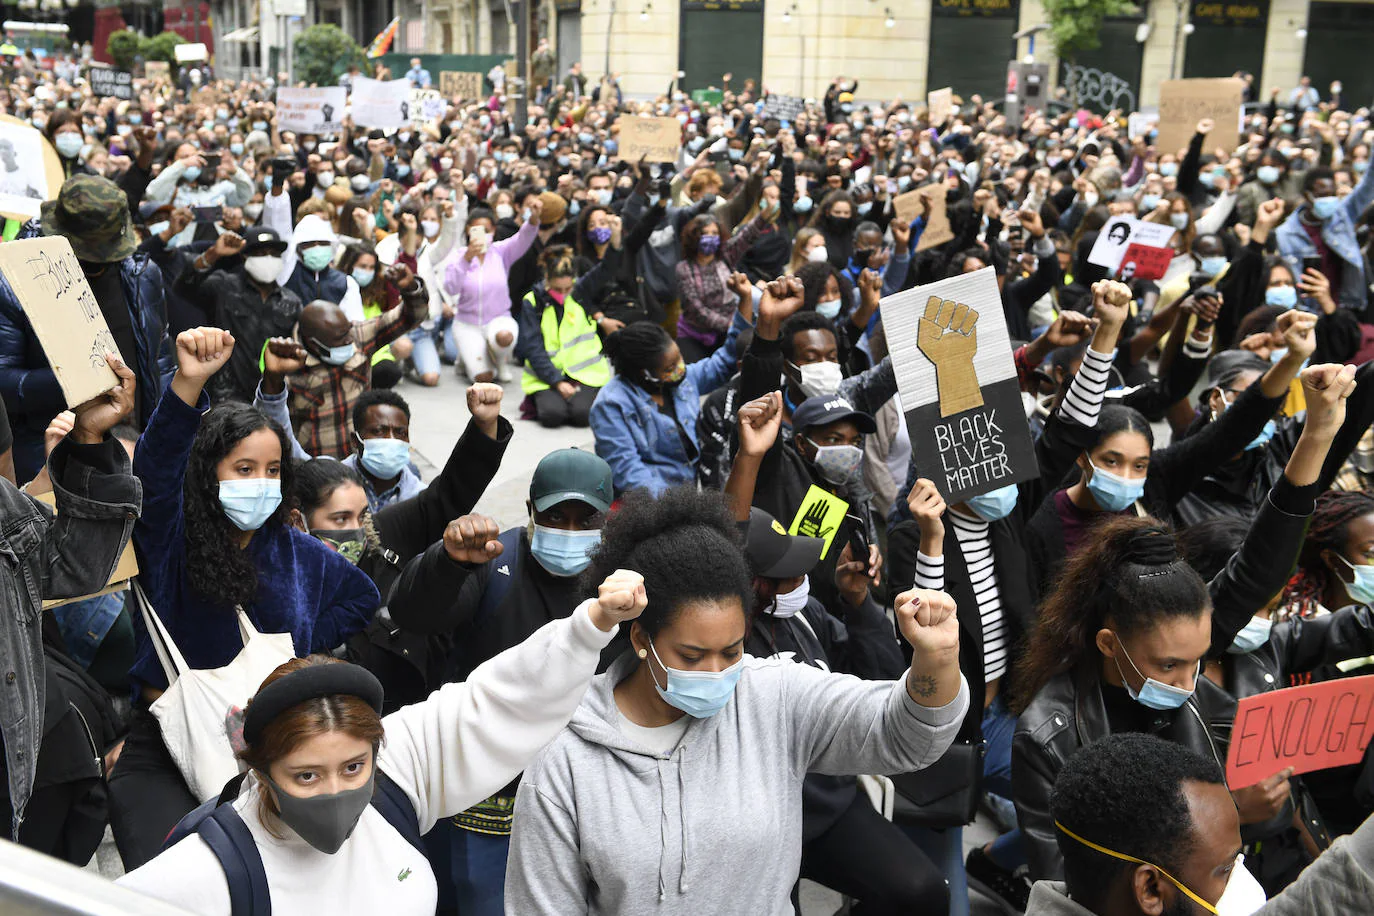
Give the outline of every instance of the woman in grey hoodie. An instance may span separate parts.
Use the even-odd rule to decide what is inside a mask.
[[[722,496],[679,487],[657,498],[633,493],[609,520],[586,576],[598,583],[607,570],[629,569],[642,574],[651,603],[630,632],[630,649],[593,683],[570,724],[527,769],[518,793],[506,887],[506,913],[526,916],[537,914],[793,914],[789,894],[798,877],[802,836],[802,779],[809,772],[839,775],[908,772],[929,766],[950,746],[968,706],[967,689],[958,667],[958,630],[954,602],[942,593],[916,590],[898,596],[896,610],[899,629],[915,651],[913,664],[900,681],[867,681],[777,659],[763,660],[744,655],[752,582],[736,526]]]

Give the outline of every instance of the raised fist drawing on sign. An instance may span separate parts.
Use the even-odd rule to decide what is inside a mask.
[[[823,500],[818,500],[806,508],[806,512],[798,526],[797,534],[801,536],[820,538],[825,538],[833,531],[834,527],[824,527],[827,513],[827,503]]]
[[[926,306],[924,316],[918,320],[918,348],[935,366],[941,418],[984,405],[984,401],[973,364],[973,358],[977,351],[976,323],[979,317],[978,312],[968,306],[932,295]]]

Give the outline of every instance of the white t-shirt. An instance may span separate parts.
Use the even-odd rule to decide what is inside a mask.
[[[685,714],[675,721],[664,726],[652,727],[641,726],[629,720],[621,711],[617,709],[618,728],[624,736],[638,743],[658,755],[666,755],[676,748],[691,722],[692,717]]]

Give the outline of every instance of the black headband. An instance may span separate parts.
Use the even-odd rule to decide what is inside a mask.
[[[381,715],[384,693],[382,684],[372,673],[361,667],[350,663],[329,663],[299,669],[280,678],[258,691],[249,704],[244,717],[243,738],[250,747],[258,742],[264,729],[278,716],[295,706],[312,699],[337,695],[356,696],[367,703]]]

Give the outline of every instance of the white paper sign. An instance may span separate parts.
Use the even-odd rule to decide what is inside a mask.
[[[0,123],[0,212],[19,214],[29,217],[39,217],[41,204],[48,199],[49,184],[45,169],[41,134],[36,129],[12,123]]]
[[[433,89],[416,89],[411,90],[409,98],[411,124],[418,129],[431,125],[443,118],[447,111],[448,105],[441,93]]]
[[[410,105],[411,82],[405,78],[388,81],[380,81],[364,77],[356,77],[353,82],[353,92],[351,98],[351,110],[354,123],[362,127],[379,128],[385,130],[395,130],[409,123],[411,118]]]
[[[1167,247],[1175,231],[1172,225],[1154,223],[1123,216],[1111,217],[1101,230],[1088,259],[1089,263],[1107,268],[1112,274],[1117,271],[1128,246],[1133,243],[1159,248]]]
[[[283,87],[277,90],[277,116],[279,129],[294,131],[299,134],[335,134],[342,130],[347,94],[343,87],[309,88],[295,88]]]
[[[174,57],[179,62],[193,62],[207,60],[208,56],[207,46],[203,43],[183,43],[174,47]]]

